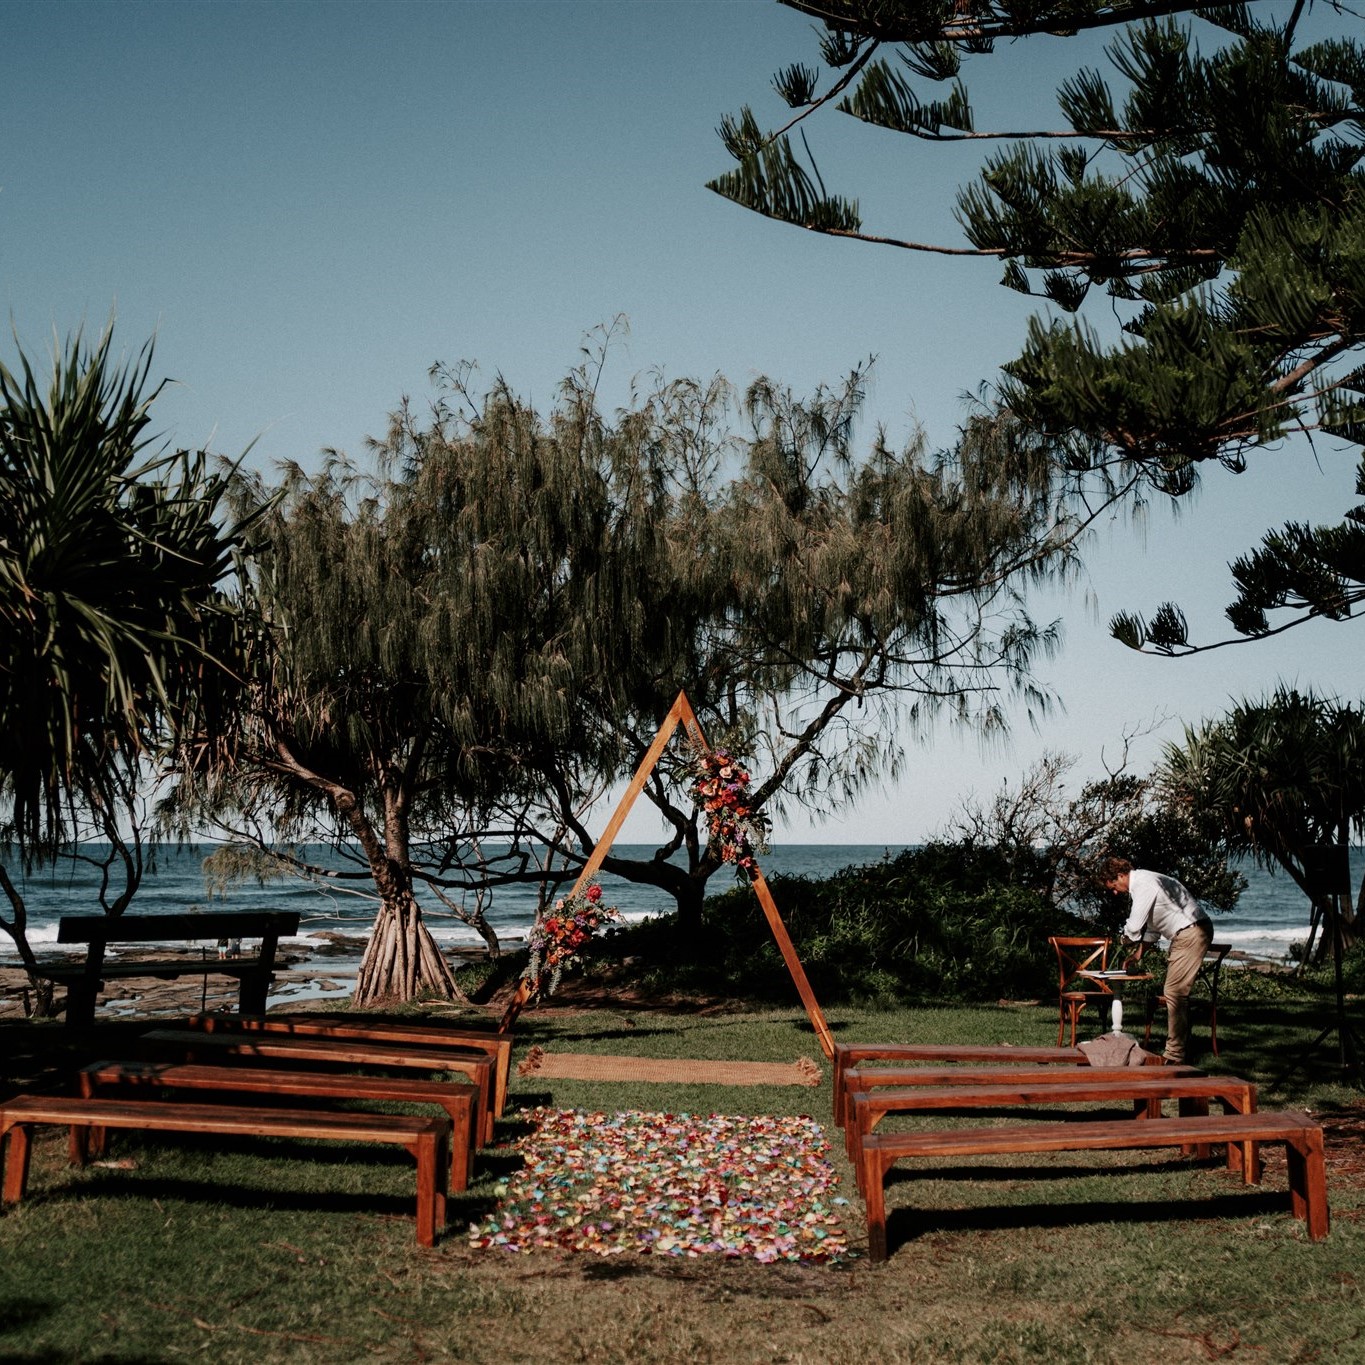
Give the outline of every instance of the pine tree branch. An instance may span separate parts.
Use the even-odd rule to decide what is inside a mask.
[[[822,0],[781,0],[782,4],[818,19],[836,31],[874,39],[880,44],[932,42],[974,43],[1001,38],[1063,33],[1122,25],[1147,19],[1195,11],[1203,7],[1197,0],[1150,0],[1146,3],[1100,5],[1091,15],[1079,15],[1071,8],[1062,13],[1054,11],[1032,18],[1006,18],[1003,14],[990,21],[958,19],[936,24],[918,24],[864,13],[870,7],[830,4]]]
[[[880,45],[874,40],[854,61],[847,70],[826,93],[806,106],[785,124],[768,135],[765,142],[774,142],[844,92],[876,53]]]

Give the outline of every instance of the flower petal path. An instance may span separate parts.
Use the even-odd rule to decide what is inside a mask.
[[[609,1255],[631,1252],[693,1257],[706,1254],[774,1261],[826,1262],[850,1258],[847,1235],[836,1208],[848,1202],[837,1194],[838,1177],[827,1159],[828,1145],[821,1126],[808,1117],[699,1115],[637,1112],[608,1113],[540,1108],[528,1114],[536,1129],[515,1144],[526,1165],[498,1187],[500,1205],[488,1219],[471,1226],[471,1245],[520,1251],[551,1247]]]

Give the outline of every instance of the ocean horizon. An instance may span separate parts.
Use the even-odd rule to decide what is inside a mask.
[[[146,873],[130,912],[148,914],[217,909],[257,909],[296,910],[301,914],[299,935],[285,944],[301,949],[316,948],[333,935],[359,939],[367,936],[374,913],[375,900],[290,877],[260,885],[252,880],[211,896],[201,865],[214,843],[157,846],[154,867]],[[1248,879],[1247,889],[1232,912],[1211,911],[1217,940],[1248,956],[1276,961],[1285,960],[1292,945],[1308,937],[1310,904],[1285,874],[1273,875],[1246,861],[1236,865]],[[88,863],[64,861],[20,882],[28,907],[29,942],[41,953],[56,948],[57,922],[62,915],[98,913],[98,872]],[[824,879],[843,869],[875,863],[913,845],[793,843],[775,844],[759,861],[767,879],[789,876]],[[531,926],[537,899],[534,886],[498,888],[486,910],[488,921],[505,946],[515,946]],[[674,905],[667,893],[604,873],[599,876],[608,903],[616,905],[627,922],[671,911]],[[420,897],[432,934],[444,949],[474,948],[482,944],[479,935],[428,896]],[[614,850],[622,856],[648,857],[655,844],[621,843]],[[712,877],[708,890],[714,895],[738,883],[724,868]],[[1358,887],[1365,868],[1365,849],[1353,848],[1351,859],[1353,885]],[[12,939],[0,934],[0,960],[17,960]]]

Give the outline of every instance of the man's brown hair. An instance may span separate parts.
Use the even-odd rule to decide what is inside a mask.
[[[1115,856],[1110,856],[1105,859],[1100,868],[1100,882],[1105,885],[1119,877],[1131,873],[1134,865],[1127,859]]]

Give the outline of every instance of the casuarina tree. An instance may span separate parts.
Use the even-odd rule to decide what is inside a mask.
[[[827,809],[895,771],[906,732],[945,707],[963,723],[1003,727],[1014,704],[1046,706],[1030,664],[1056,641],[1024,611],[1020,585],[1065,566],[1045,496],[1029,501],[968,453],[935,457],[917,443],[897,452],[878,439],[860,456],[854,444],[863,373],[803,400],[762,380],[739,403],[724,382],[662,381],[613,416],[599,410],[592,369],[575,371],[548,412],[539,414],[500,381],[480,393],[464,368],[437,371],[438,397],[426,414],[403,404],[364,471],[335,455],[317,475],[290,468],[277,488],[261,478],[238,480],[245,511],[264,508],[251,587],[266,631],[238,753],[209,779],[185,784],[180,800],[191,818],[216,817],[238,836],[328,839],[356,865],[330,879],[368,884],[380,906],[357,992],[362,1002],[454,988],[425,927],[422,907],[465,915],[495,944],[479,899],[515,883],[552,887],[584,862],[600,831],[593,804],[636,767],[679,689],[686,689],[713,741],[752,757],[754,810],[772,812],[784,800]],[[659,765],[645,788],[669,833],[649,858],[609,856],[606,871],[664,890],[694,926],[708,878],[723,864],[692,801],[693,769],[681,750]]]

